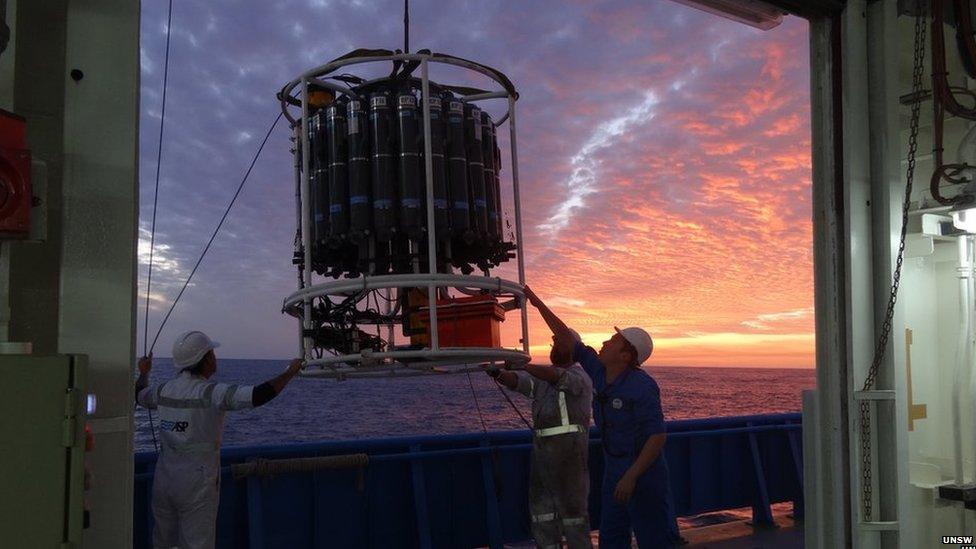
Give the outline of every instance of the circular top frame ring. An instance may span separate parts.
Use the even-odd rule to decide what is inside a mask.
[[[495,98],[507,98],[510,106],[495,125],[499,125],[508,119],[513,104],[518,98],[518,94],[508,77],[499,71],[473,61],[443,54],[430,54],[424,53],[402,54],[368,55],[338,59],[307,71],[285,85],[279,94],[282,112],[293,126],[298,121],[291,116],[288,110],[288,99],[296,88],[304,82],[314,81],[316,85],[347,95],[353,94],[351,88],[319,80],[320,77],[326,76],[340,68],[352,65],[389,61],[410,61],[424,63],[439,63],[461,67],[487,76],[502,87],[502,91],[463,97],[464,101],[476,101]]]

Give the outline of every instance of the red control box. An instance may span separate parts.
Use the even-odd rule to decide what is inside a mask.
[[[24,118],[4,110],[0,109],[0,238],[28,238],[30,231],[30,212],[32,204],[32,195],[30,174],[31,168],[31,154],[26,145],[26,122]]]
[[[504,321],[505,311],[491,295],[443,299],[437,300],[438,343],[440,347],[489,347],[496,348],[500,346],[500,323]],[[428,307],[423,307],[417,316],[420,323],[426,330],[429,342]]]

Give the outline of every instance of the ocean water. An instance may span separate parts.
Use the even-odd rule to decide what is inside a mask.
[[[445,434],[489,430],[524,429],[524,425],[489,377],[479,373],[397,379],[361,379],[338,382],[333,380],[295,378],[280,396],[259,409],[227,413],[223,440],[223,447],[430,434]],[[659,383],[666,420],[799,411],[801,407],[801,391],[815,386],[815,371],[808,369],[649,367],[648,371]],[[286,368],[286,361],[220,359],[214,379],[221,382],[258,384],[275,376]],[[137,451],[154,449],[147,411],[139,407],[136,411],[135,447]],[[169,359],[155,359],[150,383],[163,382],[176,375]],[[510,394],[512,400],[527,418],[531,418],[529,401],[520,395]]]

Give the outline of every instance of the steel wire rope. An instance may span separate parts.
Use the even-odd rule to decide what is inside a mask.
[[[150,349],[150,354],[157,342],[162,330],[186,289],[210,248],[219,232],[229,213],[241,192],[258,159],[273,131],[282,117],[284,113],[279,113],[267,131],[259,147],[253,157],[248,168],[213,232],[178,294],[171,305],[157,331]]]
[[[474,388],[473,383],[470,372],[466,372],[467,377],[468,381],[476,406],[479,417],[484,433],[487,433],[487,427],[481,409],[478,397]]]
[[[487,428],[480,405],[480,403],[475,390],[470,372],[465,372],[477,410],[484,434],[487,433]],[[456,311],[452,316],[451,321],[453,322],[454,336],[457,337],[458,332],[458,325],[459,319]],[[437,317],[441,316],[437,311],[437,305],[432,312],[429,312],[430,315]],[[428,331],[433,327],[428,323]],[[463,366],[467,369],[467,363]]]
[[[525,424],[527,429],[532,430],[532,425],[524,416],[505,391],[501,384],[498,380],[493,378],[494,383],[510,406],[515,412],[524,424]]]
[[[533,436],[533,446],[535,443],[535,435],[533,427],[524,416],[511,399],[497,378],[492,378],[494,383],[510,406],[522,421]],[[555,503],[557,500],[550,487],[550,482],[543,482],[542,484],[545,491],[548,496],[553,503],[553,508],[556,508]],[[584,445],[584,452],[588,452],[588,443]],[[538,474],[545,474],[545,471],[539,471]],[[586,440],[589,440],[588,431]],[[535,451],[533,448],[533,454]]]
[[[144,348],[143,357],[151,355],[147,352],[148,338],[148,328],[150,305],[151,286],[154,250],[154,241],[156,221],[162,152],[168,83],[168,72],[173,1],[169,0],[168,6],[164,60],[164,69],[161,100],[161,108],[155,177],[150,236],[150,245],[147,277],[145,315],[144,322]],[[155,451],[158,452],[158,444],[153,421],[151,408],[147,407],[149,422]]]

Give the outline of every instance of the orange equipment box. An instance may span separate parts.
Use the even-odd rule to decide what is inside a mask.
[[[487,295],[442,299],[437,300],[437,318],[439,347],[492,347],[496,348],[500,346],[500,324],[505,318],[505,312],[494,297]],[[429,345],[430,330],[429,325],[429,307],[421,307],[416,315],[417,324],[425,329],[426,333],[423,337],[425,344]]]

